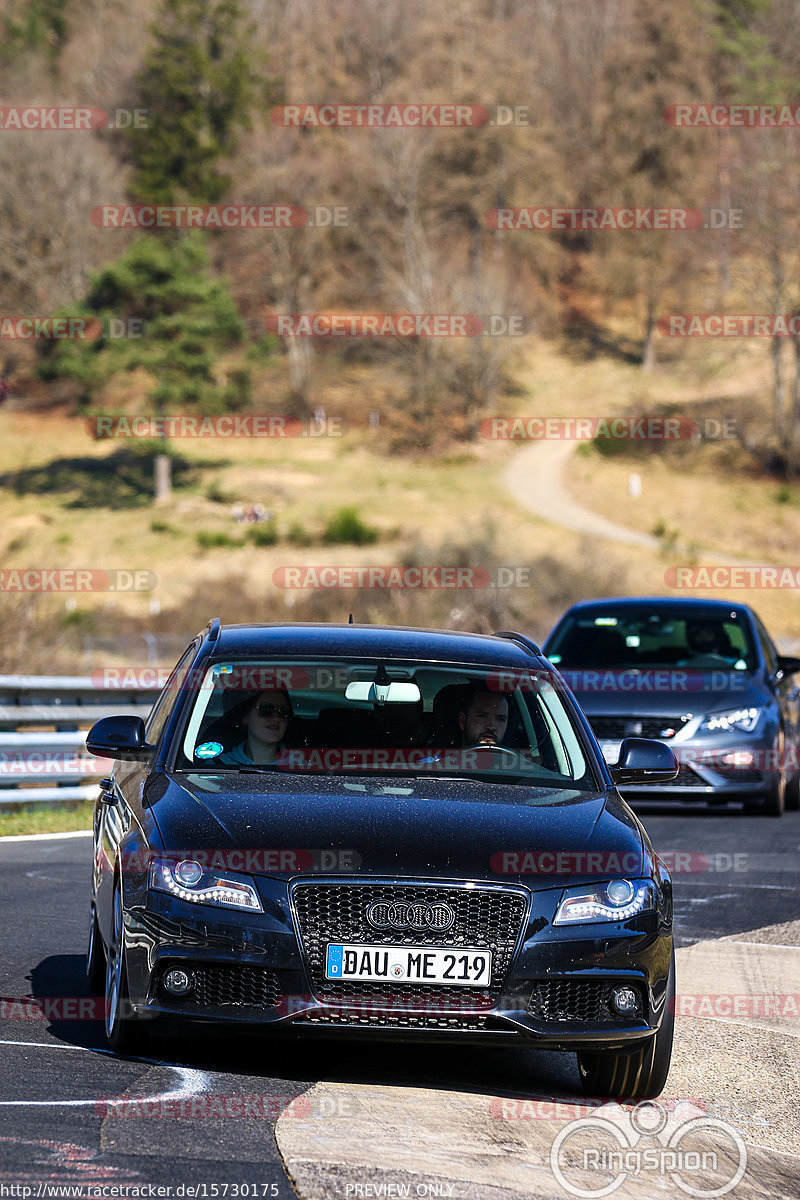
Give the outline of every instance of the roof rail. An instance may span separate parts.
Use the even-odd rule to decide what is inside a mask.
[[[538,645],[525,635],[514,631],[498,631],[495,636],[505,638],[515,642],[526,650],[530,655],[541,655],[542,651]]]
[[[206,627],[208,634],[208,640],[211,642],[217,642],[221,628],[220,618],[216,617],[211,619]]]

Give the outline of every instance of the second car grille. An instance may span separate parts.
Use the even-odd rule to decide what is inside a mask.
[[[589,717],[591,726],[596,737],[602,739],[620,739],[631,736],[669,740],[670,736],[664,731],[671,730],[677,732],[683,728],[690,718],[683,716],[661,716],[599,715]]]
[[[525,916],[526,900],[523,894],[508,889],[470,888],[455,886],[417,886],[386,884],[300,884],[293,886],[292,898],[312,988],[321,1000],[334,1004],[353,1003],[351,1014],[341,1013],[330,1019],[355,1024],[412,1024],[469,1026],[475,1023],[479,1010],[491,1008],[499,996]],[[370,944],[469,947],[492,950],[492,982],[484,989],[423,985],[398,990],[385,983],[326,980],[324,973],[326,944],[331,941]],[[455,911],[455,921],[448,931],[376,930],[367,921],[367,909],[376,904],[407,904],[411,902],[429,905],[445,903]]]

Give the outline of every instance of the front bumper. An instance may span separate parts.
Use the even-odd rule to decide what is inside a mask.
[[[555,927],[551,924],[561,887],[530,893],[522,887],[482,884],[475,887],[487,895],[511,894],[524,899],[519,930],[495,987],[473,990],[409,985],[357,985],[336,995],[321,981],[312,950],[298,925],[290,884],[259,880],[265,912],[257,915],[196,905],[146,889],[124,906],[130,997],[137,1018],[157,1017],[188,1026],[200,1022],[253,1028],[276,1035],[348,1037],[494,1044],[515,1041],[552,1049],[581,1049],[601,1044],[610,1048],[636,1044],[653,1036],[662,1020],[672,945],[671,926],[663,913],[646,913],[621,923],[598,923],[585,927]],[[193,976],[194,988],[184,999],[168,995],[163,980],[170,967],[181,967]],[[630,986],[639,997],[636,1012],[622,1018],[612,1010],[609,989],[622,985]],[[450,885],[451,891],[461,891],[465,885]],[[330,885],[343,886],[341,876]]]
[[[775,787],[780,775],[780,756],[773,739],[762,741],[742,736],[717,743],[708,738],[663,739],[676,756],[680,768],[677,778],[665,784],[626,785],[619,789],[626,798],[643,800],[661,798],[690,800],[749,801],[767,796]],[[602,739],[600,744],[607,761],[615,761],[614,754],[620,744],[619,740]]]

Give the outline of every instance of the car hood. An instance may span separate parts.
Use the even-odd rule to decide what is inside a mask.
[[[764,703],[764,690],[757,677],[749,673],[723,670],[705,671],[662,667],[636,670],[563,670],[561,674],[587,716],[606,713],[662,716],[690,715]]]
[[[384,875],[402,878],[465,878],[479,880],[554,883],[624,873],[633,876],[650,872],[649,845],[644,844],[639,823],[616,792],[582,792],[453,780],[326,776],[294,777],[267,772],[240,774],[179,773],[165,780],[165,790],[151,808],[166,851],[221,851],[223,861],[235,865],[229,851],[252,851],[234,859],[241,868],[256,873],[290,876],[309,872]]]

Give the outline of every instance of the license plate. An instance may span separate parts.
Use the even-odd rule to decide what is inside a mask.
[[[611,741],[607,740],[603,740],[599,743],[606,763],[609,765],[614,765],[618,762],[621,745],[621,740],[617,740]]]
[[[327,945],[326,964],[326,978],[335,980],[380,981],[389,983],[426,984],[434,983],[464,987],[484,987],[491,984],[492,956],[490,951],[465,948],[450,949],[421,946],[396,946],[331,943]]]

